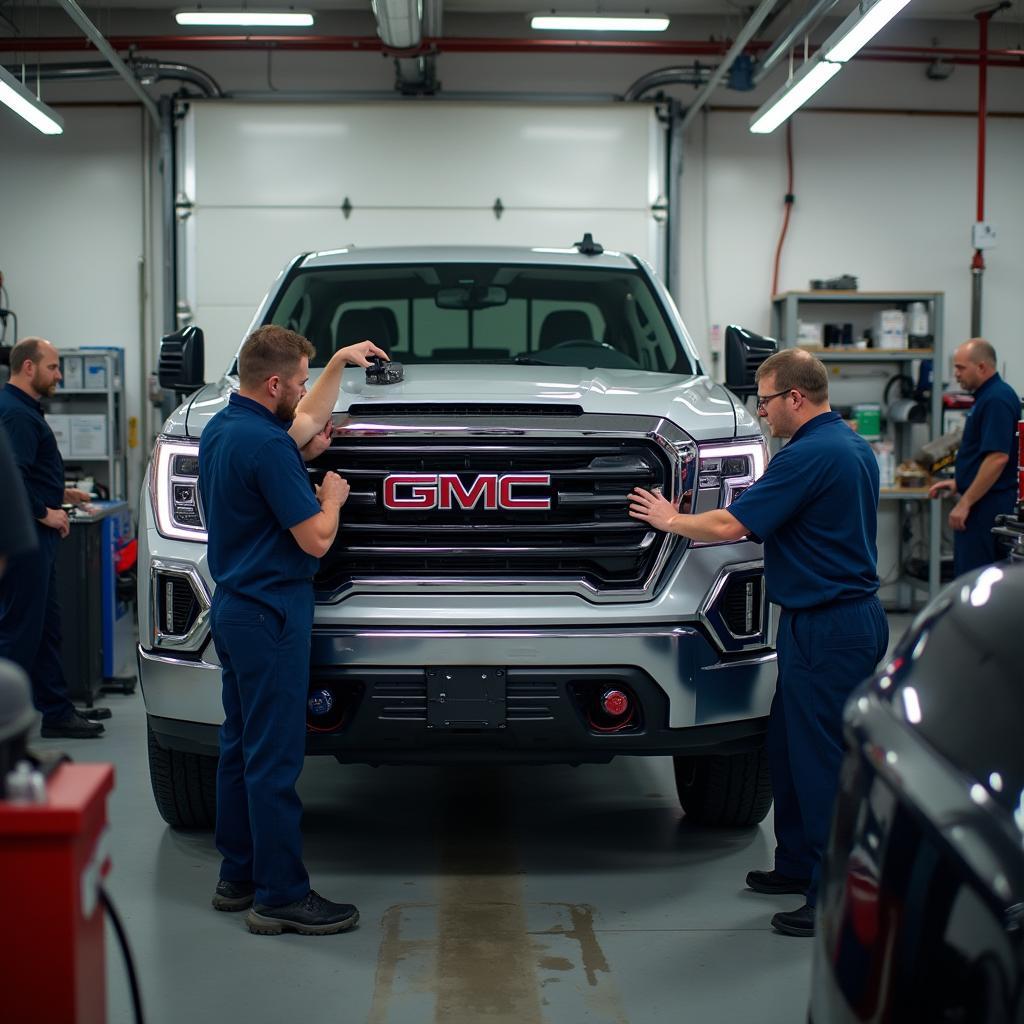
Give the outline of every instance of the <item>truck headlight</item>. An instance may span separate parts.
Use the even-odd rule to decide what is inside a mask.
[[[167,538],[207,543],[207,533],[198,483],[198,443],[160,437],[157,442],[152,458],[149,483],[151,500],[159,533]]]
[[[764,474],[768,459],[766,443],[762,438],[733,442],[719,442],[698,445],[698,461],[692,488],[691,509],[695,512],[702,512],[718,508],[726,508],[759,478]]]

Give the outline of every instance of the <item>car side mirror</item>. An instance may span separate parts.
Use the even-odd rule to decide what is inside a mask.
[[[737,395],[744,398],[756,393],[756,372],[764,361],[778,350],[778,344],[776,340],[755,334],[735,325],[730,325],[726,328],[725,339],[726,386]]]
[[[160,387],[181,394],[191,393],[204,385],[204,373],[205,363],[203,330],[194,326],[189,326],[163,337],[161,341],[158,365],[158,378]]]

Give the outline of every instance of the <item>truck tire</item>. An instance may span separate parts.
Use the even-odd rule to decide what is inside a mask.
[[[208,830],[214,826],[216,805],[216,780],[218,757],[161,748],[151,727],[147,726],[150,775],[154,797],[160,815],[172,827],[191,830]]]
[[[678,798],[687,818],[696,823],[713,826],[750,826],[758,824],[765,818],[773,802],[767,754],[762,746],[755,750],[728,755],[678,756],[673,757]]]

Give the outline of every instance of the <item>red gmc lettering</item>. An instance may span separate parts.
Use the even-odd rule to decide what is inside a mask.
[[[550,495],[515,498],[512,492],[513,487],[520,486],[550,486],[550,476],[546,474],[508,474],[500,478],[500,506],[504,509],[535,509],[548,510],[552,507]]]
[[[551,506],[551,495],[516,496],[514,490],[519,487],[550,487],[550,474],[480,474],[467,484],[456,474],[397,474],[386,477],[384,484],[384,507],[394,510],[423,510],[436,508],[447,510],[459,507],[465,510],[481,507],[486,510],[549,510]]]
[[[437,479],[435,475],[421,474],[390,475],[384,481],[384,506],[390,509],[434,509],[437,504]],[[403,489],[401,497],[399,493],[399,488]]]
[[[473,509],[483,497],[483,508],[488,509],[497,509],[497,474],[485,474],[477,477],[467,490],[458,476],[442,475],[438,477],[439,489],[439,508],[445,510],[453,509],[453,497],[462,509]]]

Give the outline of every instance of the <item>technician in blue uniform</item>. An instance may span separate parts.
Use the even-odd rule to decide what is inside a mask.
[[[775,805],[776,852],[772,871],[751,871],[745,880],[752,890],[772,894],[806,894],[806,903],[795,911],[775,913],[771,924],[786,935],[813,936],[820,861],[827,839],[843,749],[842,709],[853,688],[872,672],[887,650],[888,624],[878,596],[876,533],[879,475],[873,451],[829,406],[825,365],[805,351],[788,349],[769,357],[758,370],[758,413],[767,420],[773,435],[791,440],[769,463],[764,475],[726,509],[684,514],[660,495],[638,488],[630,495],[631,515],[661,529],[700,541],[736,541],[747,536],[764,542],[765,581],[769,599],[782,607],[777,639],[779,678],[769,717],[767,745]]]
[[[359,918],[355,906],[328,901],[311,889],[301,853],[301,804],[295,789],[305,756],[305,718],[314,604],[312,578],[335,537],[349,485],[330,471],[314,493],[302,460],[322,453],[329,443],[331,418],[345,363],[367,366],[369,354],[387,356],[369,341],[338,350],[308,395],[308,358],[316,352],[308,339],[272,324],[255,330],[242,346],[238,360],[240,388],[201,434],[199,484],[209,531],[208,562],[216,587],[211,615],[213,638],[222,667],[225,719],[221,728],[217,790],[216,843],[224,859],[212,904],[219,910],[250,910],[246,924],[256,934],[278,934],[285,930],[308,934],[330,934],[351,928]]]
[[[939,482],[931,487],[930,498],[952,493],[959,499],[947,518],[954,533],[954,570],[956,576],[995,562],[1000,556],[992,530],[996,515],[1012,513],[1016,502],[1017,485],[1015,460],[1011,458],[1017,447],[1017,424],[1021,417],[1021,399],[996,371],[996,354],[992,344],[978,337],[965,342],[954,353],[954,373],[959,384],[975,395],[975,402],[968,414],[960,447],[957,453],[954,480]]]
[[[11,377],[0,393],[0,422],[6,430],[16,464],[21,473],[35,525],[36,550],[13,559],[0,583],[0,656],[20,664],[30,678],[34,705],[41,714],[43,737],[92,738],[104,733],[103,724],[85,719],[71,703],[61,661],[61,626],[56,577],[57,544],[70,533],[70,523],[62,504],[84,504],[90,496],[83,491],[65,487],[64,466],[53,431],[46,422],[40,400],[53,395],[61,379],[59,351],[47,340],[30,337],[18,342],[10,352]]]

